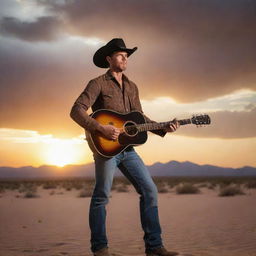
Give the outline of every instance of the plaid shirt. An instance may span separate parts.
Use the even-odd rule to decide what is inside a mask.
[[[70,113],[70,117],[83,128],[91,132],[98,130],[100,124],[93,118],[88,115],[87,110],[91,107],[93,112],[99,109],[108,109],[113,110],[117,112],[123,113],[128,113],[131,111],[139,111],[144,115],[146,122],[155,122],[150,119],[143,113],[139,97],[138,89],[136,84],[130,80],[128,78],[126,75],[122,74],[122,89],[118,82],[108,69],[106,73],[93,79],[89,81],[87,85],[83,91],[79,96],[74,103]],[[163,137],[166,133],[165,129],[151,131],[154,133],[159,135]]]

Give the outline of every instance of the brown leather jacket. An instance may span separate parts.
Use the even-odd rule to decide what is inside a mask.
[[[122,74],[123,84],[123,91],[120,85],[117,81],[112,75],[109,69],[106,73],[91,80],[88,83],[84,90],[79,96],[74,103],[70,113],[70,117],[83,128],[91,132],[99,129],[99,123],[94,119],[88,115],[87,110],[91,107],[93,112],[99,109],[110,109],[122,113],[127,113],[134,110],[139,111],[143,114],[147,122],[155,122],[150,119],[143,113],[141,105],[139,98],[139,94],[137,86],[135,83],[128,79],[126,75]],[[163,137],[167,132],[164,130],[156,130],[151,132],[159,135]]]

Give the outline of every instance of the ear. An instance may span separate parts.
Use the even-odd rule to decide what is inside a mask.
[[[106,56],[106,59],[109,64],[110,64],[111,61],[111,57],[110,56]]]

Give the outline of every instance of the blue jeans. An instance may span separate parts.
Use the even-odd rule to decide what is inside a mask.
[[[106,210],[105,206],[109,201],[109,197],[111,190],[114,174],[117,166],[123,174],[127,177],[140,195],[140,217],[142,229],[144,230],[144,238],[145,248],[151,249],[161,247],[163,246],[161,236],[161,229],[159,221],[157,196],[158,192],[157,188],[148,170],[140,157],[136,152],[132,146],[131,148],[126,150],[111,158],[106,158],[94,152],[95,172],[95,176],[96,182],[90,204],[89,217],[89,223],[91,231],[91,251],[94,252],[104,247],[107,247],[108,242],[106,234]]]

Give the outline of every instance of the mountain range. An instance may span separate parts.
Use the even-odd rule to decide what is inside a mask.
[[[147,166],[151,176],[218,176],[232,176],[230,177],[239,176],[256,176],[256,167],[246,166],[240,168],[236,168],[222,167],[211,165],[199,165],[188,161],[180,162],[172,160],[166,163],[157,162],[152,165]],[[94,177],[94,163],[90,163],[85,165],[67,165],[61,168],[56,166],[47,165],[43,165],[39,167],[27,166],[20,167],[16,168],[12,167],[0,167],[0,179],[11,178],[42,178],[65,177]],[[114,176],[121,176],[123,175],[118,168]]]

